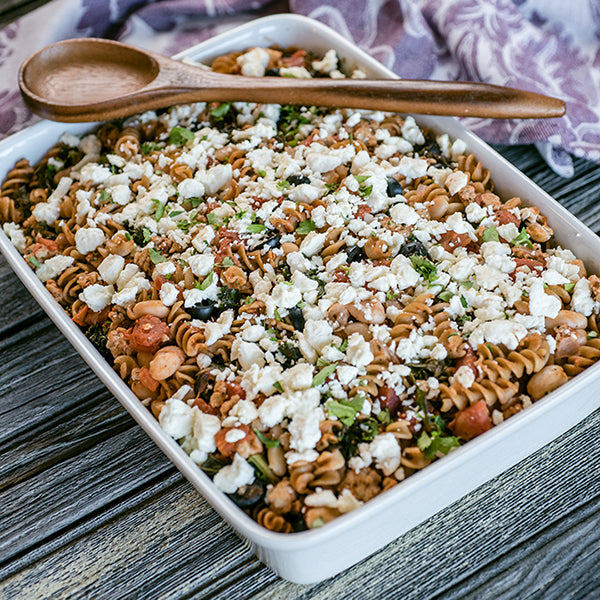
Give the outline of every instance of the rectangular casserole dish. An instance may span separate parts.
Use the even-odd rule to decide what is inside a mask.
[[[333,575],[357,562],[532,453],[574,425],[600,406],[600,397],[594,393],[594,384],[599,375],[599,365],[594,365],[542,400],[364,505],[319,529],[291,534],[274,533],[261,527],[223,495],[172,438],[164,433],[150,412],[145,408],[50,295],[1,230],[0,249],[17,275],[62,332],[126,409],[166,455],[241,537],[248,541],[260,559],[282,577],[297,583],[317,582]],[[221,54],[256,46],[298,46],[321,52],[334,48],[349,68],[360,67],[371,78],[393,78],[392,73],[332,30],[308,18],[291,15],[276,15],[253,21],[192,48],[178,56],[206,62]],[[461,138],[467,146],[491,172],[499,193],[506,197],[519,196],[546,215],[558,242],[575,252],[593,272],[600,272],[600,238],[474,135],[452,118],[417,117],[418,122],[438,133],[447,133],[453,138]],[[3,179],[17,160],[24,157],[35,163],[65,130],[78,134],[93,128],[92,124],[69,125],[44,121],[0,142],[0,175]]]

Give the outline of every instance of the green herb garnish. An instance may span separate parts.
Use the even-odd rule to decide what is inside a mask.
[[[147,251],[149,251],[149,256],[152,263],[156,264],[169,261],[169,260],[165,257],[159,252],[153,248],[151,248]]]
[[[330,375],[334,373],[339,363],[335,362],[322,368],[313,378],[312,387],[317,387],[323,384]]]
[[[143,142],[141,146],[141,150],[143,155],[149,155],[150,153],[158,148],[158,144],[155,142]]]
[[[207,289],[212,283],[214,278],[214,272],[211,270],[209,274],[204,278],[202,282],[197,282],[195,287],[198,289],[203,291]]]
[[[345,426],[351,426],[355,421],[357,413],[359,413],[363,406],[365,397],[357,395],[351,400],[328,400],[326,404],[327,411],[330,416],[336,416]]]
[[[370,175],[354,175],[354,179],[360,184],[369,179]]]
[[[423,256],[416,254],[410,255],[410,260],[412,264],[415,269],[419,274],[430,282],[434,281],[438,278],[437,273],[437,269],[436,265]]]
[[[231,102],[223,102],[216,107],[210,111],[210,114],[214,119],[219,120],[223,119],[229,112],[231,108]]]
[[[222,260],[220,267],[221,265],[221,268],[227,268],[235,265],[235,263],[231,257],[227,256]]]
[[[299,235],[306,235],[316,229],[316,226],[313,220],[308,219],[298,224],[296,231]]]
[[[516,237],[512,241],[513,245],[518,246],[525,246],[531,249],[534,247],[525,229],[522,229]]]
[[[259,223],[253,223],[249,225],[248,224],[247,231],[250,233],[259,233],[263,231],[267,228],[266,225]]]
[[[164,215],[166,204],[161,203],[158,199],[152,199],[152,203],[154,204],[155,208],[155,212],[154,217],[157,222],[161,219]]]
[[[108,201],[112,202],[112,198],[110,193],[106,189],[102,189],[99,194],[98,201],[100,203],[102,203],[108,200]]]
[[[367,185],[369,186],[364,186],[360,187],[358,191],[358,195],[363,198],[364,198],[368,197],[371,193],[373,188],[373,185]]]
[[[483,242],[499,242],[499,237],[498,232],[495,226],[490,227],[485,229],[483,233],[482,238]]]
[[[194,133],[190,130],[180,126],[176,126],[171,129],[169,136],[169,143],[176,145],[183,145],[190,141],[194,140]]]
[[[35,257],[36,256],[30,256],[26,258],[34,267],[39,268],[41,266],[39,262]]]
[[[280,441],[277,439],[271,439],[266,437],[265,435],[255,428],[254,427],[254,431],[258,438],[263,444],[267,448],[274,448],[280,446]]]

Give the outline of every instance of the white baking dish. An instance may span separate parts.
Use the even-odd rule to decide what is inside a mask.
[[[184,475],[206,498],[239,535],[248,540],[261,560],[284,578],[299,583],[315,582],[331,576],[354,564],[485,482],[518,462],[574,425],[600,406],[600,395],[593,389],[600,374],[600,364],[595,365],[550,395],[356,510],[337,519],[320,529],[290,534],[279,534],[264,529],[234,505],[189,458],[176,442],[162,432],[157,422],[52,298],[0,229],[0,249],[17,275],[62,332],[126,409]],[[392,73],[332,30],[308,18],[291,15],[276,15],[257,20],[218,36],[179,55],[206,62],[221,54],[258,45],[298,46],[324,51],[334,47],[350,67],[359,66],[372,78],[394,78]],[[479,139],[467,131],[453,118],[417,117],[420,123],[438,132],[446,131],[451,137],[463,138],[469,149],[490,169],[498,191],[505,198],[517,195],[540,208],[554,230],[559,243],[571,249],[595,272],[600,271],[600,238]],[[91,129],[91,124],[68,125],[44,121],[0,142],[0,177],[4,177],[21,156],[37,162],[64,130],[78,133]]]

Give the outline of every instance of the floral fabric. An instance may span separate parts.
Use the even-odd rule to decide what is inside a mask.
[[[600,3],[596,0],[581,0],[569,4],[557,0],[288,0],[54,0],[0,31],[0,138],[21,129],[36,120],[21,101],[16,78],[19,65],[32,52],[55,41],[72,37],[92,36],[112,38],[167,54],[172,54],[230,28],[257,17],[278,12],[292,12],[309,16],[329,25],[404,78],[474,80],[526,89],[560,97],[567,102],[567,114],[560,119],[515,121],[466,118],[464,124],[488,142],[508,144],[535,143],[550,166],[560,175],[569,176],[573,173],[571,154],[600,162]]]

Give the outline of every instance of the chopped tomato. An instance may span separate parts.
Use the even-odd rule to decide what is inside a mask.
[[[58,250],[58,245],[56,241],[42,237],[41,234],[38,233],[36,237],[36,241],[46,247],[49,251],[53,252],[57,252]]]
[[[467,441],[492,428],[492,423],[488,406],[484,400],[481,400],[459,412],[449,426],[455,435]]]
[[[472,241],[469,235],[466,233],[459,234],[452,230],[450,230],[442,234],[440,238],[440,242],[445,250],[451,253],[458,247],[467,247]]]
[[[502,209],[494,212],[494,218],[499,225],[509,224],[510,223],[514,224],[518,227],[520,224],[520,219],[510,211],[506,209]]]
[[[144,315],[137,320],[130,337],[130,348],[137,352],[148,352],[155,353],[163,343],[170,339],[170,333],[168,325],[153,315]]]
[[[357,210],[354,215],[356,219],[363,219],[366,214],[371,213],[371,207],[364,203],[362,204],[361,204]]]
[[[219,414],[217,409],[213,407],[200,397],[196,397],[191,404],[192,407],[196,406],[203,413],[212,415],[217,416]]]
[[[340,269],[336,269],[333,274],[333,277],[334,281],[339,282],[343,282],[347,283],[351,281],[348,275],[344,270]]]
[[[281,60],[282,64],[286,67],[301,67],[305,66],[305,62],[306,50],[300,49],[294,52],[290,57],[282,58]]]
[[[381,407],[388,410],[392,418],[395,418],[396,415],[400,406],[400,397],[396,393],[394,389],[389,387],[382,387],[380,393],[378,397]]]
[[[467,345],[465,355],[458,360],[456,364],[457,371],[460,367],[465,366],[469,367],[473,372],[475,377],[479,376],[478,375],[477,364],[477,357],[475,353],[471,347]]]
[[[533,270],[535,269],[539,269],[544,267],[544,263],[539,260],[530,258],[515,258],[516,269],[522,266],[526,266]]]
[[[227,393],[231,396],[238,395],[241,399],[245,399],[246,393],[242,386],[238,383],[232,382],[226,382],[226,387]]]
[[[84,326],[85,324],[85,318],[89,309],[88,305],[84,305],[83,308],[74,315],[73,314],[72,321],[74,322],[78,325],[80,326]]]
[[[140,370],[138,375],[141,383],[152,392],[154,392],[158,389],[159,385],[158,381],[152,377],[148,368],[144,366]]]

